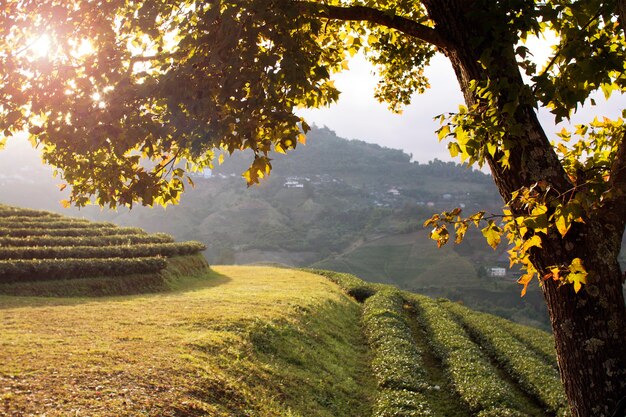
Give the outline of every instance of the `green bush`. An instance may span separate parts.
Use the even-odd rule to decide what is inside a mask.
[[[373,354],[372,367],[378,386],[378,396],[375,407],[374,416],[414,416],[433,415],[423,392],[428,386],[423,368],[421,357],[413,338],[403,307],[404,302],[398,291],[390,290],[381,290],[364,301],[363,318],[364,330]]]
[[[123,258],[160,256],[169,257],[195,254],[206,249],[206,247],[203,243],[194,241],[186,242],[160,243],[154,243],[127,245],[95,246],[46,246],[24,247],[0,247],[0,259],[43,259],[66,258],[108,258],[112,257]]]
[[[376,394],[378,396],[372,416],[375,417],[426,417],[434,415],[432,411],[424,401],[422,393],[406,390],[399,390],[383,389]]]
[[[499,377],[496,370],[478,346],[472,342],[462,327],[451,317],[450,313],[430,298],[409,293],[404,293],[407,298],[414,303],[420,317],[430,336],[430,342],[434,351],[440,358],[452,383],[462,400],[467,403],[471,410],[484,416],[495,416],[496,410],[500,410],[502,416],[508,415],[515,416],[523,415],[523,404],[521,399],[514,395],[506,382]]]
[[[355,276],[347,273],[342,273],[333,271],[314,269],[303,269],[309,272],[317,274],[325,277],[336,284],[343,289],[346,293],[361,303],[381,289],[390,288],[389,286],[383,284],[371,283],[366,282]]]
[[[0,218],[3,217],[26,216],[31,217],[46,217],[60,219],[64,217],[59,214],[45,211],[37,210],[15,207],[0,205]]]
[[[67,219],[57,220],[54,218],[38,217],[34,218],[13,216],[14,217],[0,217],[0,228],[23,229],[66,229],[71,228],[98,228],[102,227],[109,228],[118,226],[109,222],[91,222],[85,219]]]
[[[510,374],[514,376],[524,390],[536,398],[552,412],[558,415],[565,415],[568,409],[566,397],[557,370],[552,366],[547,364],[530,349],[510,333],[508,329],[495,325],[492,316],[476,312],[452,302],[441,303],[461,324],[467,328]]]
[[[553,335],[542,330],[527,326],[522,325],[497,317],[491,317],[495,325],[505,330],[533,350],[543,357],[544,360],[549,364],[557,368],[556,357],[555,343]]]
[[[107,227],[82,227],[53,229],[43,228],[0,228],[0,236],[11,237],[49,236],[68,237],[108,236],[121,235],[143,235],[147,234],[142,228],[109,226]]]
[[[48,236],[14,237],[0,237],[0,247],[5,246],[22,247],[45,246],[94,246],[117,245],[127,245],[145,243],[164,243],[173,242],[174,238],[170,235],[162,233],[154,233],[156,234],[134,235],[89,236],[85,237],[75,236],[70,237],[64,236]]]
[[[145,258],[118,258],[96,259],[70,259],[4,260],[0,261],[0,283],[7,283],[31,281],[41,281],[106,276],[120,276],[134,274],[158,272],[167,266],[165,258],[159,257],[147,257]]]

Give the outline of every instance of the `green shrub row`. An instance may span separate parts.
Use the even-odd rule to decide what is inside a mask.
[[[143,235],[147,234],[143,229],[134,227],[122,227],[111,226],[107,227],[85,228],[84,227],[76,228],[55,229],[39,228],[0,228],[0,236],[9,237],[51,236],[68,237],[77,237],[121,235]]]
[[[60,214],[44,211],[38,210],[0,205],[0,217],[22,216],[35,217],[46,217],[63,218]]]
[[[499,317],[490,316],[494,319],[494,324],[504,329],[545,359],[546,362],[556,368],[557,368],[555,344],[553,335],[542,330],[514,323]]]
[[[0,260],[0,283],[6,283],[32,281],[41,281],[106,276],[120,276],[141,273],[155,273],[166,267],[166,259],[162,257],[148,257],[144,258],[118,258],[96,259],[54,259],[32,260]]]
[[[3,222],[13,224],[18,224],[24,222],[30,222],[36,224],[44,224],[47,222],[62,222],[66,221],[73,222],[80,225],[90,223],[88,219],[80,218],[64,217],[59,215],[51,214],[46,214],[48,215],[40,216],[16,215],[4,216],[0,216],[0,221]]]
[[[6,283],[0,283],[0,294],[4,295],[44,297],[84,297],[126,295],[177,290],[183,282],[191,277],[204,276],[209,265],[201,254],[180,256],[167,259],[167,267],[156,273],[145,273],[124,275],[122,280],[119,276],[86,277],[79,279],[62,279],[50,281],[33,281]]]
[[[127,245],[145,243],[166,243],[175,241],[172,236],[164,233],[154,233],[156,234],[132,235],[88,236],[87,237],[47,236],[34,236],[21,238],[15,237],[0,237],[0,247],[5,246],[23,247],[44,246],[95,246],[118,245]]]
[[[326,277],[326,278],[335,283],[346,292],[346,293],[360,302],[364,301],[378,291],[387,288],[391,288],[387,285],[374,283],[368,283],[353,275],[346,273],[325,270],[313,269],[303,269],[303,270]]]
[[[423,393],[428,388],[420,354],[413,338],[403,307],[404,302],[398,291],[392,290],[382,290],[371,296],[364,302],[363,317],[364,331],[373,354],[372,363],[372,369],[378,385],[378,394],[373,415],[377,417],[404,416],[428,416],[433,414]]]
[[[530,349],[515,337],[506,329],[494,324],[492,317],[486,314],[479,313],[452,302],[446,302],[442,305],[474,336],[519,383],[524,390],[536,398],[552,412],[562,415],[567,413],[567,401],[557,370],[543,361]]]
[[[206,247],[203,243],[194,241],[186,242],[160,243],[153,243],[129,245],[93,246],[69,246],[65,247],[53,246],[17,247],[0,247],[0,259],[6,260],[11,259],[43,259],[66,258],[109,258],[113,257],[122,258],[159,256],[169,257],[195,254],[206,249]]]
[[[119,227],[113,223],[107,222],[92,222],[80,219],[66,219],[60,220],[44,218],[8,217],[4,218],[0,218],[0,228],[19,229],[60,229],[83,228],[87,229],[100,228],[105,227],[103,228]]]
[[[483,417],[496,415],[525,416],[521,399],[514,395],[507,383],[498,376],[495,368],[477,345],[471,341],[464,329],[451,317],[450,313],[430,298],[409,293],[405,293],[407,298],[414,303],[419,315],[425,326],[430,336],[430,342],[435,353],[439,355],[450,379],[462,400],[466,402],[472,411]]]

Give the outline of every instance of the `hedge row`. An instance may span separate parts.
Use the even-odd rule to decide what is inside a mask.
[[[555,343],[553,335],[538,329],[521,325],[499,317],[490,316],[496,326],[498,326],[511,334],[538,354],[543,357],[546,362],[557,369]]]
[[[149,244],[99,246],[82,246],[52,247],[47,246],[25,247],[0,247],[0,259],[4,260],[13,259],[43,259],[66,258],[108,258],[112,257],[121,258],[161,256],[169,257],[195,254],[206,249],[204,243],[193,241],[181,242]]]
[[[0,228],[21,229],[60,229],[83,228],[89,229],[105,227],[103,228],[119,227],[112,222],[91,222],[87,220],[79,219],[66,219],[60,220],[44,218],[12,217],[7,217],[5,218],[0,218]]]
[[[166,260],[162,257],[148,257],[144,258],[118,258],[96,259],[70,259],[18,260],[0,260],[0,283],[7,283],[31,281],[43,281],[63,279],[69,279],[104,276],[120,276],[141,273],[155,273],[166,267]]]
[[[346,273],[325,270],[311,269],[304,269],[302,270],[323,276],[335,283],[349,295],[357,300],[357,301],[362,302],[380,290],[391,288],[390,286],[384,284],[372,283],[368,283],[353,275]]]
[[[156,234],[133,235],[90,236],[84,237],[50,236],[34,236],[21,238],[15,237],[0,237],[0,246],[28,247],[39,246],[95,246],[118,245],[125,245],[147,243],[166,243],[175,241],[172,236],[164,233],[154,233]]]
[[[44,224],[48,222],[73,222],[80,225],[90,223],[90,221],[86,219],[82,218],[65,217],[58,215],[47,214],[49,215],[40,216],[16,215],[4,216],[0,216],[0,221],[6,223],[14,224],[24,222],[30,222],[36,224]]]
[[[45,211],[14,207],[0,205],[0,217],[22,216],[35,217],[44,217],[59,218],[63,218],[63,216],[59,214]]]
[[[494,324],[491,316],[476,312],[452,302],[446,302],[442,304],[474,336],[519,383],[522,388],[541,402],[552,412],[560,416],[567,413],[567,401],[557,370],[536,356],[534,352],[504,329]]]
[[[445,367],[449,377],[462,400],[466,402],[472,411],[483,417],[492,416],[525,416],[521,399],[514,395],[507,383],[498,376],[496,370],[476,344],[472,342],[463,328],[453,319],[448,311],[443,308],[435,301],[425,296],[406,293],[407,298],[414,303],[420,317],[428,331],[434,352],[439,355]]]
[[[364,331],[373,354],[372,369],[378,385],[378,393],[373,415],[377,417],[406,416],[429,416],[433,413],[423,393],[428,387],[424,371],[421,366],[422,360],[414,340],[403,309],[404,302],[398,291],[390,290],[382,290],[368,298],[365,302],[363,312]]]
[[[143,235],[147,234],[143,229],[134,227],[110,227],[100,227],[92,228],[88,227],[56,229],[38,228],[0,228],[0,236],[7,237],[19,237],[42,236],[75,237],[103,236],[124,235]]]

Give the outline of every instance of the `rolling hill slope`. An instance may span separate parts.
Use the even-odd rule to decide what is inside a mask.
[[[550,335],[443,300],[435,300],[386,285],[367,283],[349,274],[252,266],[217,266],[209,271],[179,277],[169,292],[118,297],[47,298],[0,296],[0,407],[0,415],[15,416],[45,415],[50,416],[312,416],[446,416],[451,417],[552,416],[564,414],[564,396],[559,384]]]
[[[0,416],[46,415],[51,416],[313,416],[361,416],[370,414],[369,397],[374,388],[367,370],[367,351],[359,327],[359,306],[341,293],[336,285],[319,276],[291,270],[259,267],[219,267],[212,271],[179,281],[177,290],[166,294],[89,299],[81,298],[28,298],[0,296]]]

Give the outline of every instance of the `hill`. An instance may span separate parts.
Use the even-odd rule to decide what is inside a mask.
[[[545,333],[471,310],[444,300],[435,300],[380,284],[369,284],[347,274],[247,266],[218,266],[193,276],[181,276],[170,292],[118,297],[43,298],[0,296],[0,415],[95,416],[366,416],[549,416],[563,413],[564,399],[558,380],[552,338]]]
[[[257,187],[247,188],[240,174],[249,164],[249,155],[235,154],[212,172],[203,173],[194,179],[195,188],[186,190],[180,206],[150,209],[136,207],[132,210],[104,211],[91,207],[77,211],[63,210],[101,222],[109,222],[154,232],[166,232],[181,240],[197,240],[206,245],[205,255],[209,263],[238,264],[269,262],[299,267],[310,266],[357,273],[369,280],[397,284],[405,289],[424,290],[428,286],[428,294],[462,300],[470,305],[529,323],[547,327],[547,316],[537,291],[520,301],[514,276],[503,281],[491,278],[482,273],[491,266],[509,266],[502,258],[504,247],[494,252],[483,243],[479,233],[469,233],[464,245],[436,251],[422,227],[423,222],[435,212],[463,205],[467,211],[483,208],[498,210],[500,203],[490,177],[479,171],[471,170],[456,164],[435,161],[425,164],[411,162],[411,155],[357,140],[344,140],[326,128],[314,128],[308,136],[307,144],[286,155],[273,155],[273,173]],[[0,191],[3,202],[60,211],[57,201],[64,197],[55,186],[58,182],[31,155],[30,163],[25,149],[20,149],[12,159],[0,151]],[[438,267],[446,265],[445,275]],[[462,282],[463,292],[455,287]],[[438,277],[427,284],[428,277]],[[390,257],[386,262],[374,262]]]
[[[238,264],[268,262],[300,267],[316,267],[355,273],[368,280],[395,284],[403,288],[462,301],[467,305],[525,323],[547,328],[550,324],[538,286],[532,286],[527,296],[520,299],[515,270],[509,270],[505,244],[494,251],[486,245],[479,232],[470,231],[463,244],[436,250],[422,226],[424,220],[436,212],[462,206],[468,214],[481,208],[497,212],[502,205],[489,175],[451,163],[435,161],[425,164],[411,162],[411,155],[357,140],[343,140],[326,128],[315,128],[308,136],[307,144],[286,155],[273,155],[274,172],[259,186],[248,189],[240,175],[249,162],[250,155],[237,154],[226,158],[224,164],[195,178],[195,188],[187,190],[180,205],[175,207],[148,209],[136,207],[132,210],[105,211],[92,207],[77,211],[62,210],[57,202],[63,197],[56,186],[59,181],[43,168],[36,157],[28,159],[25,149],[13,155],[0,152],[0,194],[3,202],[72,213],[98,221],[142,228],[151,232],[166,232],[181,240],[197,240],[206,245],[205,255],[209,263]],[[493,277],[487,272],[493,267],[506,268],[506,277]],[[622,252],[622,258],[626,263],[626,252]]]
[[[248,189],[240,175],[250,162],[250,155],[238,153],[226,158],[224,163],[213,171],[198,175],[194,180],[196,186],[185,193],[180,206],[153,210],[136,207],[131,211],[104,212],[89,207],[81,211],[81,215],[97,220],[171,233],[179,240],[199,240],[207,245],[206,256],[210,263],[240,263],[278,259],[289,265],[302,266],[339,255],[363,238],[371,238],[419,230],[423,221],[435,211],[462,205],[469,211],[479,207],[498,207],[500,202],[488,175],[453,164],[435,161],[425,164],[411,162],[411,156],[400,151],[358,141],[341,139],[327,128],[315,128],[308,134],[308,142],[287,155],[273,154],[273,173],[259,186]],[[55,185],[59,182],[23,149],[15,146],[14,154],[0,153],[0,189],[3,203],[59,211],[58,201],[64,196]]]

